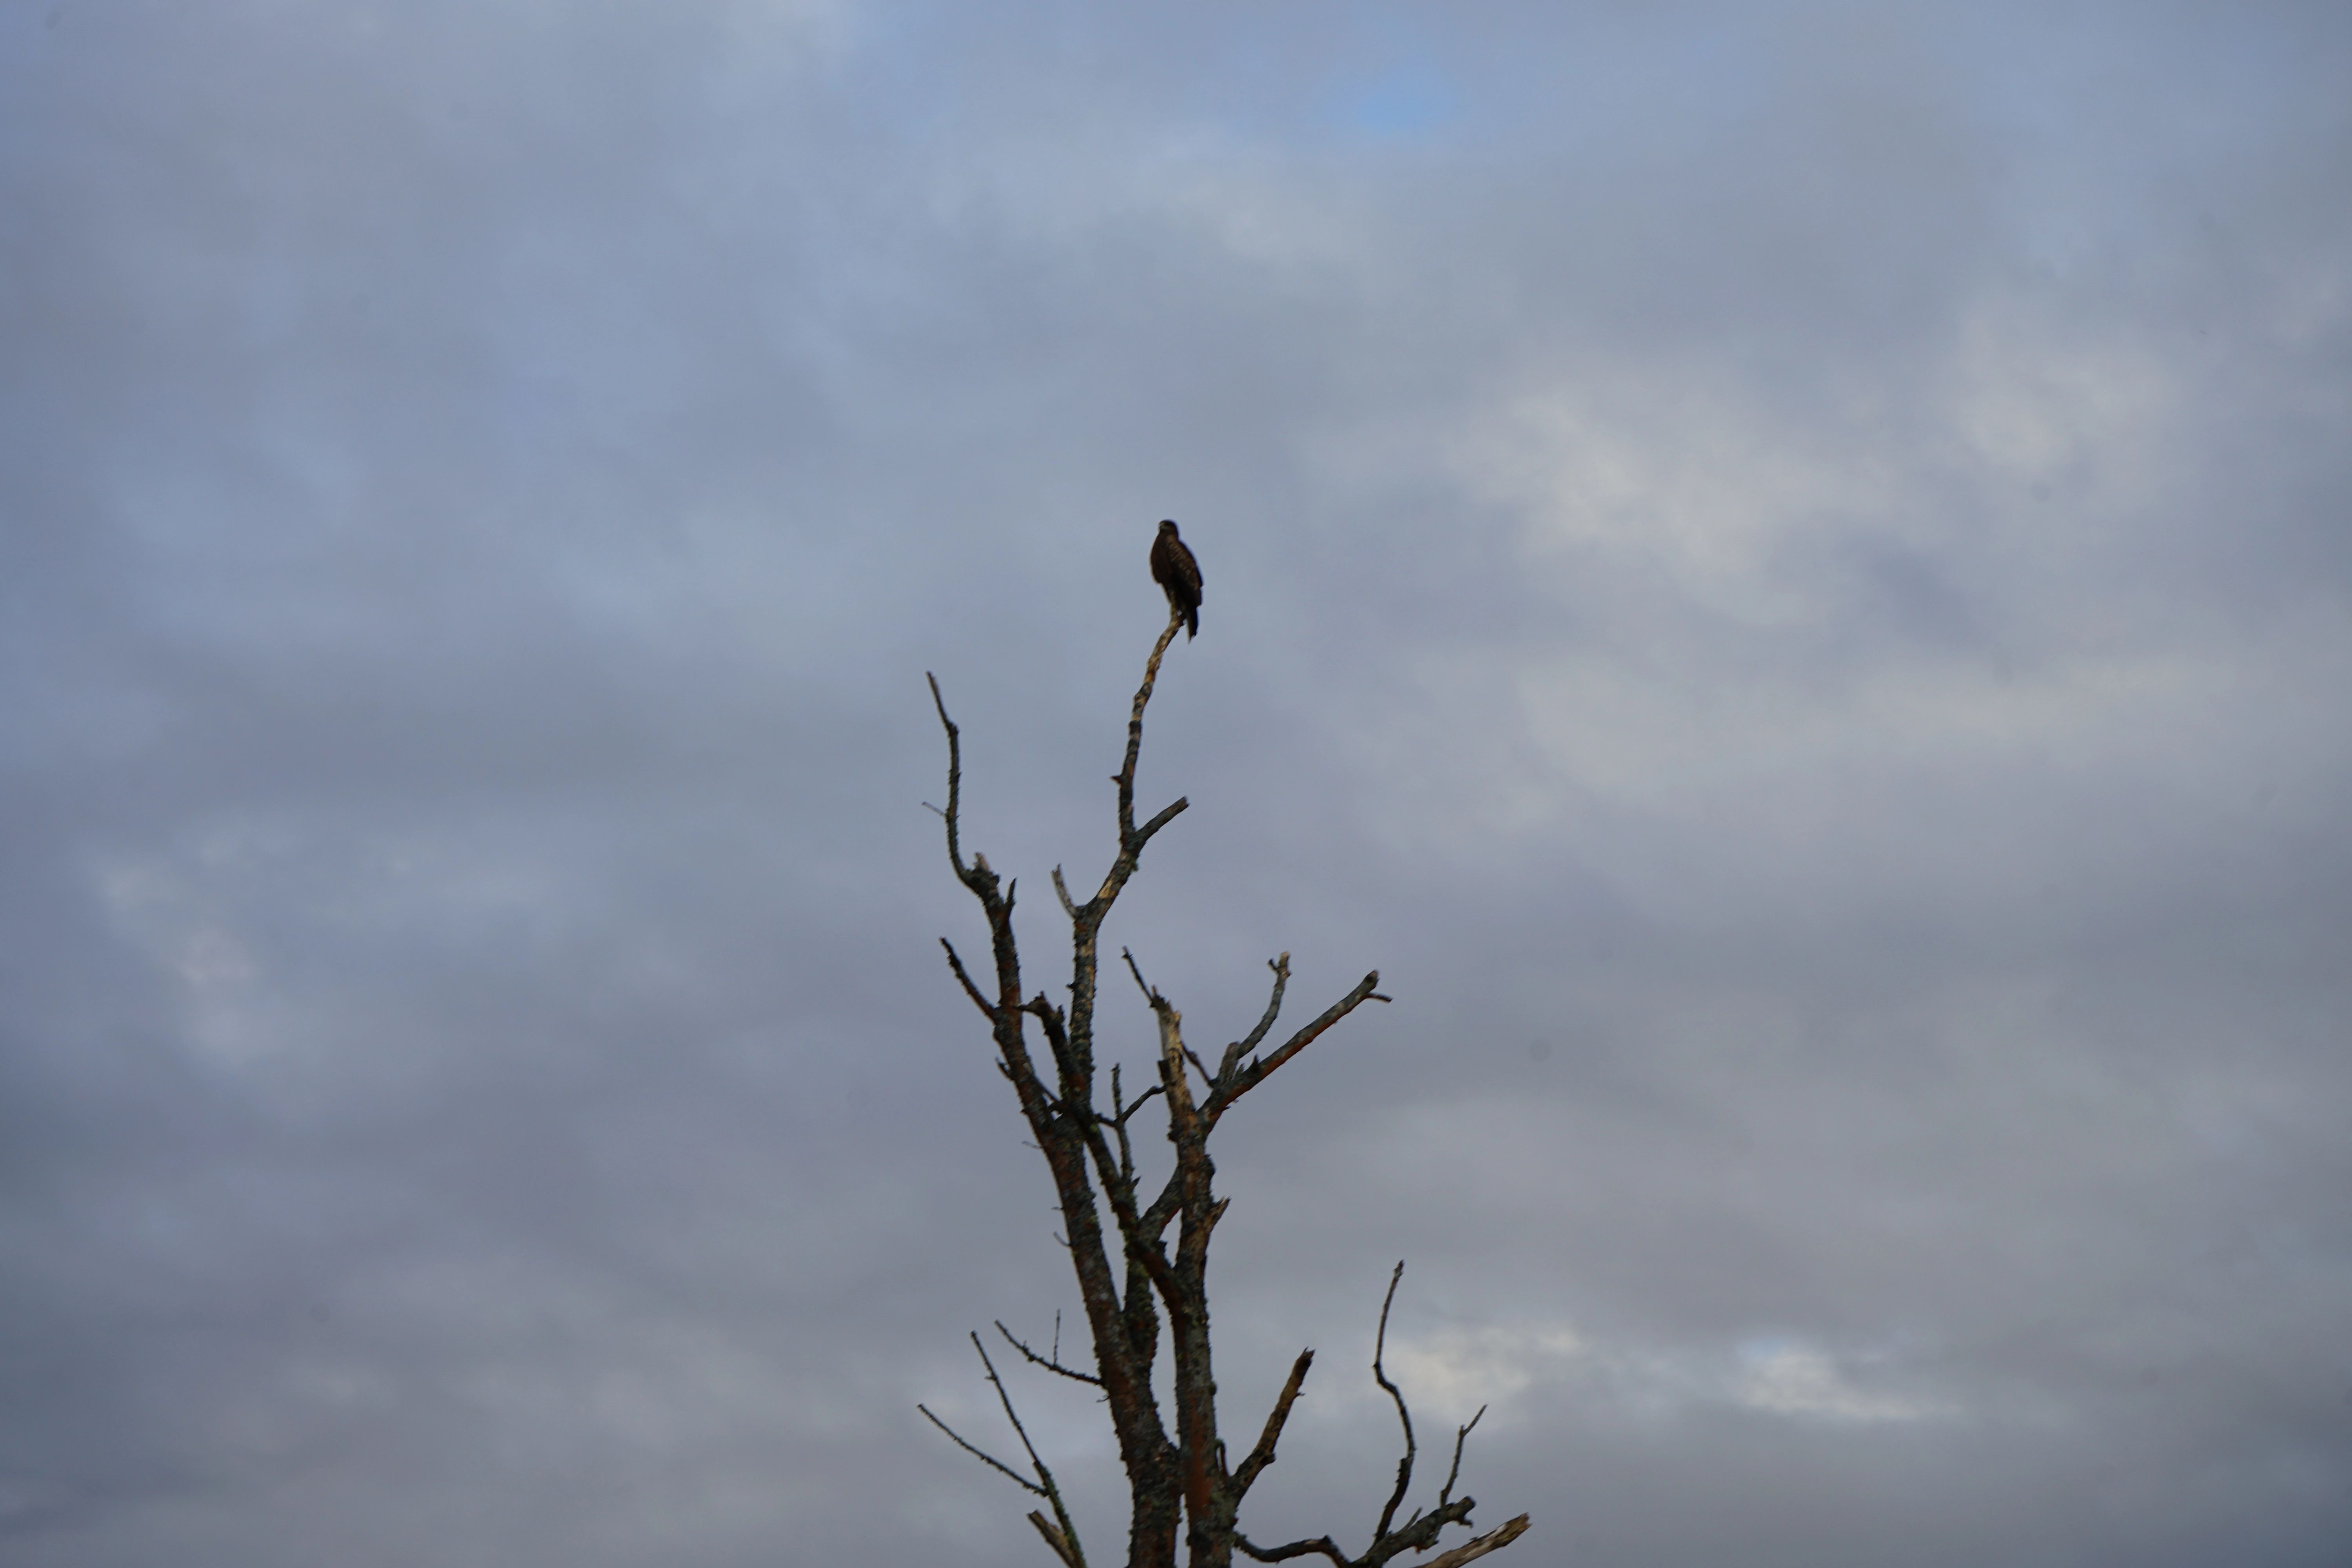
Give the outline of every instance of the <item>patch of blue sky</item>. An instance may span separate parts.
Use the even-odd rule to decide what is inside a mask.
[[[1370,82],[1355,86],[1339,94],[1337,120],[1344,129],[1374,141],[1423,140],[1454,124],[1462,115],[1462,98],[1453,84],[1427,65],[1418,62],[1391,70]]]
[[[1507,41],[1473,29],[1440,37],[1390,38],[1378,68],[1354,73],[1321,96],[1322,117],[1329,127],[1353,139],[1387,144],[1504,139],[1522,147],[1627,150],[1629,144],[1669,149],[1706,144],[1770,100],[1780,66],[1767,33],[1737,16],[1672,27],[1639,16],[1570,17],[1552,26]]]

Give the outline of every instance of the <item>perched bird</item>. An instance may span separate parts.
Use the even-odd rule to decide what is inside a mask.
[[[1163,588],[1172,611],[1184,616],[1189,640],[1197,634],[1199,606],[1202,600],[1202,574],[1192,552],[1181,539],[1174,521],[1162,521],[1149,557],[1153,579]]]

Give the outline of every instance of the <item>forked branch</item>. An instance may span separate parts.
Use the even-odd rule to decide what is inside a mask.
[[[918,1410],[957,1445],[1031,1493],[1046,1500],[1055,1517],[1051,1524],[1034,1510],[1028,1517],[1068,1568],[1086,1568],[1083,1552],[1051,1471],[1037,1454],[976,1331],[969,1337],[985,1369],[986,1381],[994,1387],[1006,1417],[1018,1436],[1037,1479],[1031,1482],[1000,1460],[964,1439],[924,1405],[919,1404]]]
[[[994,1322],[1002,1336],[1032,1364],[1039,1366],[1069,1379],[1100,1388],[1100,1377],[1065,1365],[1058,1361],[1058,1343],[1061,1315],[1057,1312],[1055,1316],[1055,1337],[1052,1354],[1042,1355],[1014,1335],[999,1320]],[[1457,1467],[1459,1450],[1457,1444]]]
[[[1294,1058],[1308,1045],[1368,999],[1387,1003],[1391,999],[1377,992],[1379,971],[1370,972],[1351,991],[1301,1029],[1270,1056],[1239,1062],[1239,1053],[1229,1049],[1228,1056],[1234,1060],[1234,1069],[1221,1075],[1205,1112],[1212,1121],[1242,1097]],[[1286,969],[1278,968],[1275,1005],[1279,1005],[1282,981],[1286,979]]]
[[[1484,1410],[1457,1430],[1452,1467],[1435,1509],[1415,1515],[1402,1527],[1391,1529],[1395,1514],[1408,1492],[1417,1451],[1409,1410],[1400,1389],[1387,1377],[1384,1366],[1385,1331],[1403,1265],[1401,1260],[1391,1274],[1380,1317],[1373,1363],[1374,1379],[1394,1402],[1403,1432],[1406,1451],[1399,1463],[1395,1486],[1381,1511],[1372,1542],[1360,1557],[1349,1558],[1329,1535],[1293,1542],[1278,1547],[1260,1547],[1237,1532],[1234,1543],[1242,1553],[1259,1562],[1279,1562],[1309,1555],[1323,1555],[1341,1568],[1378,1568],[1403,1552],[1425,1552],[1434,1545],[1443,1528],[1455,1523],[1467,1527],[1475,1500],[1450,1496],[1458,1475],[1464,1442]],[[1528,1527],[1528,1517],[1522,1514],[1501,1528],[1434,1558],[1422,1568],[1454,1568],[1507,1545]],[[1304,1375],[1309,1356],[1301,1356],[1259,1447],[1270,1456],[1272,1441]],[[1255,1480],[1255,1452],[1241,1471]]]

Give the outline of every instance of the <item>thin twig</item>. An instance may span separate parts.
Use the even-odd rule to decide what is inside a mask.
[[[961,764],[959,728],[948,715],[936,675],[927,671],[927,677],[937,710],[948,737],[950,753],[948,804],[941,815],[945,818],[947,842],[951,862],[960,879],[967,879],[967,871],[960,850],[959,829]]]
[[[1244,1038],[1229,1044],[1221,1060],[1216,1079],[1221,1085],[1230,1079],[1242,1058],[1258,1047],[1278,1016],[1287,983],[1289,955],[1286,952],[1267,963],[1275,977],[1268,1005],[1257,1024]]]
[[[1486,1412],[1487,1406],[1483,1405],[1470,1422],[1457,1428],[1457,1437],[1454,1447],[1452,1464],[1439,1500],[1439,1504],[1442,1508],[1449,1500],[1459,1472],[1465,1441]]]
[[[1045,1368],[1069,1379],[1097,1387],[1101,1386],[1100,1377],[1062,1365],[1057,1360],[1059,1317],[1057,1313],[1055,1355],[1041,1355],[1014,1335],[998,1320],[994,1324],[1005,1340],[1032,1363]]]
[[[1062,1542],[1069,1549],[1065,1560],[1075,1568],[1084,1568],[1083,1552],[1051,1471],[1037,1454],[976,1331],[969,1336],[985,1368],[988,1381],[996,1388],[1003,1412],[1020,1438],[1036,1473],[1039,1484],[1034,1490],[1046,1498],[1055,1513]]]
[[[918,1409],[935,1426],[961,1447],[1014,1481],[1031,1493],[1043,1497],[1045,1493],[1043,1488],[1018,1474],[1002,1462],[965,1440],[924,1405],[919,1403]]]
[[[1139,990],[1147,1001],[1156,1005],[1160,1000],[1160,994],[1147,983],[1141,974],[1129,949],[1122,946],[1121,956]]]
[[[1033,1462],[1042,1473],[1044,1468],[1010,1400],[1009,1395],[976,1331],[970,1331],[969,1336],[984,1366],[988,1382],[995,1388],[1004,1412]]]
[[[1377,1384],[1390,1394],[1396,1406],[1404,1433],[1405,1451],[1399,1464],[1395,1488],[1383,1510],[1375,1531],[1375,1545],[1389,1535],[1391,1522],[1409,1487],[1417,1448],[1408,1410],[1400,1390],[1386,1377],[1383,1367],[1385,1331],[1392,1300],[1404,1265],[1402,1259],[1394,1268],[1381,1313],[1373,1367]]]
[[[969,995],[984,1015],[994,1020],[996,1009],[980,991],[972,980],[951,942],[947,938],[941,938],[940,942],[950,960],[952,971]]]
[[[1164,1093],[1162,1086],[1155,1085],[1148,1089],[1134,1101],[1127,1105],[1121,1112],[1112,1118],[1106,1119],[1108,1124],[1123,1129],[1129,1119],[1154,1097]]]

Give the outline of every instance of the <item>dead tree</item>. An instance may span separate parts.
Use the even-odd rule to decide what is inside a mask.
[[[1328,1536],[1261,1548],[1243,1535],[1237,1521],[1245,1496],[1269,1466],[1314,1358],[1311,1348],[1298,1355],[1251,1449],[1232,1466],[1219,1427],[1207,1284],[1209,1242],[1229,1200],[1215,1195],[1209,1138],[1236,1103],[1360,1005],[1381,997],[1375,971],[1273,1049],[1263,1049],[1280,1012],[1289,975],[1286,952],[1271,961],[1271,997],[1254,1028],[1224,1047],[1213,1070],[1183,1040],[1181,1013],[1145,980],[1132,955],[1120,954],[1157,1022],[1159,1081],[1129,1100],[1112,1064],[1107,1109],[1098,1098],[1096,1051],[1100,930],[1148,844],[1189,805],[1182,797],[1138,824],[1133,790],[1145,713],[1163,657],[1182,619],[1175,611],[1151,650],[1131,708],[1117,792],[1117,853],[1097,889],[1076,901],[1056,866],[1050,879],[1071,927],[1072,963],[1066,1005],[1025,990],[1013,921],[1015,887],[961,843],[961,737],[932,676],[931,693],[949,743],[946,844],[956,875],[982,906],[990,936],[992,968],[984,984],[942,938],[951,973],[989,1024],[1002,1071],[1051,1173],[1093,1350],[1093,1371],[1062,1364],[1058,1343],[1045,1355],[995,1325],[1025,1361],[1098,1389],[1113,1426],[1131,1495],[1128,1568],[1174,1568],[1181,1523],[1190,1568],[1228,1568],[1236,1551],[1263,1563],[1319,1554],[1344,1568],[1377,1568],[1402,1552],[1429,1551],[1447,1525],[1468,1527],[1475,1500],[1452,1496],[1468,1426],[1457,1431],[1453,1468],[1433,1507],[1395,1522],[1411,1484],[1415,1450],[1406,1402],[1381,1366],[1394,1274],[1381,1309],[1373,1374],[1397,1405],[1406,1448],[1368,1548],[1351,1558]],[[1053,1512],[1027,1516],[1066,1568],[1085,1568],[1085,1553],[1052,1473],[1034,1449],[976,1333],[983,1366],[1027,1455],[1034,1480],[968,1443],[923,1409],[958,1444],[1045,1500]],[[1129,1123],[1154,1099],[1161,1103],[1174,1165],[1155,1193],[1139,1173]],[[1524,1514],[1417,1567],[1456,1568],[1516,1539],[1528,1525]],[[1171,1373],[1172,1426],[1152,1385],[1164,1321]],[[1047,1048],[1044,1070],[1032,1052],[1031,1023]]]

